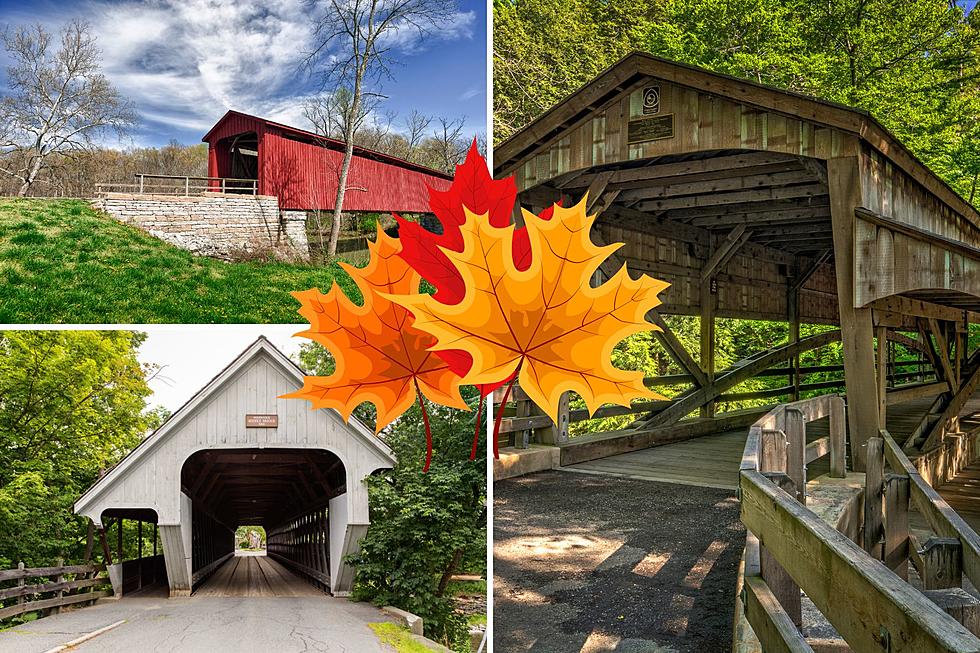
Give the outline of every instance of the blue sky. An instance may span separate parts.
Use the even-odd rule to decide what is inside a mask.
[[[161,145],[174,138],[184,143],[197,142],[227,109],[236,109],[300,127],[308,126],[302,116],[303,98],[318,92],[319,84],[297,68],[297,60],[310,44],[309,12],[305,0],[42,0],[22,1],[0,0],[0,26],[40,22],[56,30],[63,20],[80,16],[92,25],[102,50],[104,71],[120,91],[135,102],[143,123],[123,146]],[[486,5],[484,0],[459,0],[459,11],[448,18],[444,29],[422,42],[407,33],[398,36],[400,65],[393,69],[394,79],[385,81],[381,90],[388,98],[383,108],[398,112],[392,129],[400,130],[402,120],[415,108],[429,115],[466,118],[466,131],[470,134],[486,132]],[[0,88],[5,86],[5,71],[0,69]]]

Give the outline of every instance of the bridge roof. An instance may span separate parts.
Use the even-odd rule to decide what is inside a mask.
[[[980,212],[970,204],[915,156],[905,145],[866,110],[716,72],[641,52],[635,51],[605,69],[594,79],[546,111],[494,148],[495,175],[511,174],[524,161],[545,145],[589,116],[602,112],[609,101],[642,83],[644,79],[654,78],[747,105],[829,127],[858,137],[906,172],[958,213],[980,227]]]
[[[198,408],[206,404],[210,398],[220,393],[224,387],[237,377],[238,373],[259,357],[263,357],[270,362],[299,388],[303,383],[305,372],[264,337],[260,336],[176,411],[172,414],[168,420],[144,440],[82,494],[74,505],[75,512],[81,512],[84,508],[125,476],[128,470],[150,455],[188,420],[193,416]],[[344,426],[349,433],[349,438],[371,451],[379,458],[393,466],[395,460],[392,450],[363,423],[353,416]],[[342,419],[333,409],[318,409],[341,423]],[[268,444],[269,449],[277,445]]]

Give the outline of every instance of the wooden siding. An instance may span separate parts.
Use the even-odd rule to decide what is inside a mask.
[[[307,402],[279,397],[298,388],[297,384],[268,354],[261,350],[215,392],[158,442],[146,442],[142,447],[151,447],[102,487],[78,502],[85,507],[80,511],[100,523],[103,510],[114,508],[151,508],[156,510],[161,524],[180,524],[180,477],[183,464],[195,451],[240,448],[305,448],[329,450],[343,461],[347,475],[347,503],[353,521],[367,522],[367,495],[361,480],[376,469],[389,467],[390,463],[376,450],[361,441],[334,411],[309,410]],[[245,428],[245,414],[278,414],[278,428]]]
[[[681,240],[668,235],[668,231],[646,232],[624,229],[612,223],[600,222],[597,227],[604,243],[625,243],[617,254],[627,265],[629,269],[669,281],[671,285],[660,296],[663,302],[661,313],[698,315],[700,311],[701,270],[710,255],[706,241]],[[787,289],[796,264],[793,256],[753,243],[746,243],[717,276],[717,304],[716,315],[720,317],[785,321],[788,317]],[[819,267],[800,290],[800,315],[806,323],[837,324],[838,317],[833,266],[825,264]],[[711,236],[715,243],[721,240],[721,236]]]
[[[277,196],[282,210],[332,210],[335,204],[338,176],[343,156],[342,143],[242,114],[230,112],[204,138],[209,144],[209,177],[232,177],[230,153],[221,141],[241,134],[253,132],[258,136],[258,170],[259,194]],[[429,213],[427,187],[443,191],[450,185],[449,176],[385,155],[362,150],[354,152],[343,209],[351,211]]]
[[[569,132],[547,143],[519,165],[502,168],[497,175],[515,174],[519,190],[525,190],[568,172],[597,165],[703,151],[732,150],[738,149],[768,151],[825,159],[857,153],[858,142],[856,136],[809,121],[755,108],[748,105],[651,78],[633,90],[624,92],[594,114],[592,118],[570,128]],[[660,86],[661,108],[658,116],[673,115],[674,136],[630,144],[627,137],[631,121],[642,118],[642,94],[645,86]]]

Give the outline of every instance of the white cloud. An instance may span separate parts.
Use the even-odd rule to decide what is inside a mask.
[[[102,50],[104,71],[122,94],[133,100],[145,121],[203,133],[228,109],[243,111],[301,127],[307,124],[302,115],[302,100],[316,90],[316,85],[299,66],[303,56],[313,45],[310,10],[306,0],[90,0],[79,12],[92,26]],[[428,49],[434,42],[470,38],[475,20],[474,12],[456,12],[428,38],[420,40],[414,29],[399,29],[390,36],[396,48],[406,55]],[[52,29],[57,29],[65,14],[47,16]]]

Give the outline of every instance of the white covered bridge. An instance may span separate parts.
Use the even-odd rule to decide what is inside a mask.
[[[344,556],[356,551],[369,523],[368,495],[363,479],[375,471],[393,466],[392,451],[355,418],[347,425],[334,410],[309,410],[307,402],[279,398],[303,385],[303,372],[264,338],[260,337],[158,429],[88,490],[74,505],[75,512],[93,520],[99,533],[117,595],[166,577],[170,595],[188,595],[211,575],[229,577],[229,567],[216,574],[235,552],[234,532],[239,525],[262,525],[267,531],[269,561],[340,596],[350,590],[354,574],[343,562]],[[112,536],[124,519],[159,530],[162,556],[155,549],[123,563],[122,537],[112,560]]]

